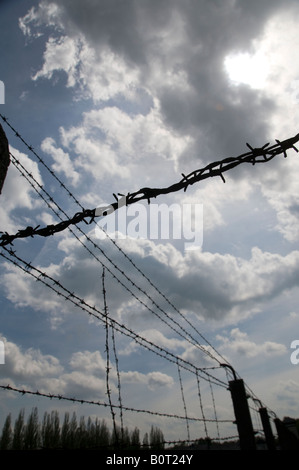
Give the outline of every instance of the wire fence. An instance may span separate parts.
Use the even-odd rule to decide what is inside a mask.
[[[68,302],[105,326],[106,379],[106,394],[109,402],[101,402],[30,390],[9,385],[0,384],[2,390],[83,404],[95,405],[109,409],[115,433],[117,425],[116,411],[119,411],[122,435],[124,428],[124,412],[140,413],[153,416],[184,421],[186,426],[187,439],[183,441],[164,441],[170,443],[186,442],[190,445],[196,441],[191,438],[190,423],[202,423],[202,434],[205,438],[223,442],[237,436],[223,434],[220,429],[222,425],[234,426],[234,418],[222,419],[218,417],[216,396],[214,388],[226,393],[233,368],[187,317],[183,314],[136,264],[130,256],[105,232],[116,249],[120,251],[133,270],[138,273],[140,282],[146,282],[168,305],[174,312],[173,316],[149,294],[149,289],[140,286],[97,244],[89,236],[79,225],[83,220],[87,226],[96,222],[96,217],[105,217],[110,209],[117,210],[122,204],[129,205],[145,199],[150,203],[152,198],[182,190],[186,191],[189,186],[207,178],[218,176],[225,182],[223,173],[243,163],[255,164],[268,162],[278,155],[287,156],[287,151],[291,149],[298,151],[295,145],[299,140],[299,134],[282,142],[277,140],[275,145],[269,146],[269,142],[261,148],[254,148],[247,144],[250,151],[237,157],[227,158],[210,164],[187,175],[182,174],[183,179],[167,188],[144,188],[126,195],[114,194],[115,201],[107,208],[84,209],[78,200],[44,160],[10,123],[6,117],[0,115],[2,119],[72,200],[82,209],[72,217],[68,216],[55,199],[34,177],[26,168],[21,161],[10,152],[11,162],[52,212],[60,219],[59,223],[49,225],[43,228],[38,227],[27,227],[12,235],[5,232],[0,237],[1,257],[27,275],[32,277],[60,298]],[[65,287],[62,282],[18,255],[12,247],[15,239],[39,236],[47,237],[68,229],[75,238],[100,265],[102,272],[102,284],[103,310],[89,303],[83,298]],[[141,409],[125,406],[115,333],[124,336],[152,354],[177,368],[178,384],[184,411],[183,415],[154,410]],[[110,315],[106,296],[105,277],[106,271],[131,296],[173,333],[198,350],[216,365],[208,367],[200,367],[170,350],[146,338],[139,333],[118,321]],[[182,372],[193,377],[196,384],[195,391],[199,405],[200,417],[189,413]],[[112,347],[117,378],[118,404],[113,403],[110,385],[110,372],[112,364],[110,349],[110,336],[112,341]],[[257,398],[246,384],[249,395],[253,400],[252,412],[256,415],[256,429],[262,433],[256,404]],[[206,391],[210,398],[209,406],[205,405],[202,383],[206,385]],[[216,431],[212,437],[208,424],[214,423]]]

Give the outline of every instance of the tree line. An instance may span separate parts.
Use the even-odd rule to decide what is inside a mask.
[[[25,450],[48,449],[120,449],[155,449],[159,450],[164,448],[164,437],[162,431],[157,427],[152,425],[149,433],[146,432],[141,441],[140,430],[136,427],[130,431],[127,427],[123,428],[117,425],[110,430],[105,420],[97,418],[93,421],[89,416],[87,421],[83,415],[79,420],[75,412],[71,415],[66,411],[61,423],[58,411],[45,412],[41,422],[39,421],[38,410],[35,406],[25,422],[25,411],[22,409],[12,426],[11,412],[7,416],[4,423],[0,440],[0,450]]]

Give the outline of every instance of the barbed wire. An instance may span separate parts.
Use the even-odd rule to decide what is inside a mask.
[[[140,198],[149,200],[153,197],[182,189],[186,192],[187,187],[202,179],[219,175],[224,180],[222,173],[233,168],[241,163],[248,162],[252,164],[265,162],[269,161],[277,155],[282,154],[287,158],[287,150],[291,148],[298,152],[295,144],[299,139],[299,133],[297,135],[282,142],[276,139],[277,144],[269,148],[269,143],[259,148],[254,148],[247,143],[248,148],[252,151],[236,157],[226,158],[220,161],[212,163],[202,169],[194,171],[187,176],[182,174],[183,178],[180,182],[167,188],[158,189],[144,188],[125,197],[125,206],[140,200],[139,194],[143,193],[144,197]],[[66,191],[69,196],[82,208],[82,212],[76,213],[74,217],[67,220],[62,220],[57,224],[52,224],[41,229],[38,226],[34,228],[29,226],[26,229],[20,230],[14,235],[10,235],[6,232],[0,236],[0,246],[4,246],[13,242],[15,238],[32,237],[37,234],[44,236],[49,236],[64,230],[72,225],[77,225],[83,220],[87,224],[86,218],[90,217],[90,223],[93,222],[96,215],[105,215],[105,211],[94,209],[85,210],[76,198],[36,152],[34,151],[32,146],[28,144],[18,131],[9,123],[8,119],[0,114],[4,122],[13,130],[15,134],[37,158]],[[132,264],[151,284],[157,291],[182,317],[190,326],[194,325],[184,316],[175,307],[137,267],[133,261],[123,252]],[[198,330],[195,330],[219,356],[219,358],[212,357],[220,363],[219,359],[220,357],[226,361],[212,345],[202,336]],[[116,210],[119,205],[118,199],[114,193],[114,196],[117,200],[117,205],[113,204],[109,206]],[[197,341],[195,340],[194,346],[199,347]],[[148,295],[145,291],[139,289],[143,294]],[[210,352],[204,349],[205,354],[210,354]],[[184,333],[191,337],[189,333],[184,330]],[[118,246],[114,241],[115,246],[122,251]],[[122,201],[121,206],[124,205],[122,194]],[[153,191],[158,193],[153,195]],[[150,196],[147,191],[151,192]],[[132,284],[136,287],[136,283]],[[93,245],[99,247],[93,243]]]
[[[188,440],[190,440],[190,433],[188,417],[187,408],[185,399],[184,392],[183,384],[181,375],[180,366],[178,362],[177,361],[177,365],[179,381],[181,392],[182,399],[184,411],[185,413],[186,424],[187,434]]]
[[[82,209],[83,212],[84,208],[80,203],[78,199],[72,194],[62,181],[55,173],[44,161],[34,149],[32,145],[29,145],[19,132],[15,129],[9,121],[8,118],[0,114],[1,119],[6,123],[14,133],[16,137],[22,141],[22,142],[32,154],[36,155],[35,156],[38,160],[52,176],[67,193],[70,198]]]
[[[121,389],[121,382],[120,377],[119,362],[117,353],[115,335],[113,323],[110,323],[111,327],[111,333],[113,348],[115,363],[117,378],[118,398],[120,409],[120,416],[121,428],[122,438],[124,433],[123,410],[122,400]]]
[[[96,306],[92,306],[83,299],[66,288],[58,281],[40,269],[35,267],[18,256],[12,250],[4,249],[10,256],[10,257],[1,252],[0,255],[7,260],[55,292],[58,296],[62,296],[66,300],[72,303],[92,316],[105,324],[105,313],[99,310]],[[205,368],[201,368],[196,366],[182,357],[176,355],[162,347],[148,340],[125,325],[108,316],[109,320],[113,325],[115,330],[131,338],[137,343],[143,347],[165,359],[175,364],[179,361],[181,366],[193,374],[198,373],[205,381],[208,378],[218,385],[226,389],[228,384],[208,372]],[[221,369],[221,367],[217,367],[217,369]],[[49,283],[46,282],[47,279]]]
[[[118,435],[116,427],[115,413],[112,405],[110,385],[109,384],[110,361],[109,350],[109,330],[108,313],[108,309],[106,300],[105,277],[105,271],[103,267],[102,280],[102,286],[104,306],[105,326],[105,341],[106,363],[106,388],[109,404],[111,414],[112,418],[113,428],[115,436],[116,443],[118,439]]]
[[[150,300],[151,304],[163,314],[184,333],[178,332],[176,328],[172,326],[155,311],[149,307],[121,281],[117,277],[86,245],[76,234],[71,227],[67,227],[73,235],[79,242],[102,266],[106,268],[113,277],[139,302],[185,340],[219,363],[221,358],[225,360],[212,346],[197,329],[193,326],[194,331],[213,349],[219,357],[214,356],[209,349],[207,349],[202,345],[184,328],[163,309],[152,298],[147,291],[141,288],[121,269],[111,259],[104,251],[101,247],[94,242],[81,228],[76,225],[76,227],[81,234],[93,245],[93,247],[98,249],[101,253],[112,265],[116,270],[128,280],[133,287]],[[12,153],[10,153],[12,160],[12,162],[21,174],[28,181],[31,186],[43,200],[52,211],[61,219],[59,214],[46,199],[41,193],[45,193],[49,200],[56,206],[58,210],[68,216],[49,194],[26,169]],[[188,325],[192,326],[192,323],[177,309],[175,309],[180,316],[182,318],[186,321]],[[41,192],[40,193],[34,185],[35,183]],[[162,297],[166,299],[166,295]]]
[[[217,434],[219,439],[220,437],[220,430],[219,430],[217,414],[216,407],[215,397],[214,394],[213,387],[209,379],[208,378],[212,400],[214,413],[216,425],[217,427]]]
[[[18,238],[26,238],[38,235],[46,237],[62,231],[74,225],[78,228],[78,224],[83,221],[88,225],[93,222],[97,223],[95,218],[108,215],[110,210],[114,211],[125,204],[127,206],[146,199],[150,204],[151,199],[163,194],[168,194],[177,191],[182,190],[186,191],[188,187],[200,181],[210,177],[220,176],[225,183],[223,173],[245,162],[252,164],[268,162],[278,155],[283,154],[286,159],[287,151],[292,148],[297,152],[299,152],[295,146],[299,139],[299,134],[282,142],[276,139],[276,144],[270,147],[268,143],[259,148],[254,148],[247,143],[246,144],[251,151],[236,157],[226,158],[220,161],[212,163],[201,169],[194,171],[187,176],[182,173],[183,179],[177,183],[166,188],[143,188],[133,193],[129,193],[125,196],[119,193],[113,195],[116,201],[106,208],[85,209],[43,160],[39,156],[34,150],[10,124],[7,119],[0,115],[3,119],[27,147],[38,159],[58,182],[61,186],[82,210],[78,212],[71,218],[60,208],[67,220],[63,220],[59,215],[61,222],[57,224],[52,224],[43,228],[37,227],[27,227],[26,229],[20,230],[14,235],[10,235],[6,232],[0,236],[0,246],[4,247],[8,245],[13,245],[13,241]],[[115,245],[126,257],[132,264],[168,303],[179,313],[181,313],[152,282],[135,264],[127,254],[109,237]],[[216,353],[219,354],[207,340],[198,332],[199,334]],[[51,203],[54,203],[58,207],[53,198],[47,193],[46,193]],[[26,271],[32,268],[31,263],[27,263]],[[205,369],[196,368],[196,374],[201,371]],[[50,208],[53,210],[52,206],[43,198]],[[77,298],[72,293],[69,298]],[[211,387],[211,377],[209,376],[208,380]],[[60,285],[59,281],[55,281],[56,285]],[[171,362],[177,362],[177,358]],[[188,320],[183,316],[182,317],[188,322]],[[10,254],[14,252],[10,249]],[[85,220],[90,218],[89,222]],[[132,332],[134,336],[137,333]],[[121,403],[120,408],[122,413]],[[43,189],[41,185],[38,186]]]
[[[26,389],[22,389],[15,387],[10,386],[9,384],[5,385],[0,384],[0,388],[7,391],[17,392],[23,395],[30,395],[52,399],[56,399],[60,400],[69,401],[75,403],[83,404],[94,405],[106,408],[110,407],[110,403],[105,403],[98,401],[82,399],[73,397],[69,397],[59,394],[45,393],[38,391],[34,391]],[[172,418],[182,420],[186,420],[186,416],[181,416],[177,414],[166,413],[162,412],[143,409],[137,409],[132,407],[122,406],[122,410],[129,412],[133,412],[146,414],[169,418]],[[200,418],[189,416],[188,420],[196,422],[202,422],[204,419]],[[223,419],[218,422],[225,423],[233,423],[233,420],[225,420]],[[112,408],[119,409],[120,405],[112,404]],[[206,422],[215,422],[215,419],[205,419]]]
[[[76,225],[83,221],[90,224],[97,217],[103,217],[117,210],[119,207],[128,206],[143,200],[150,202],[152,198],[182,190],[186,191],[188,187],[198,182],[211,177],[220,176],[225,183],[223,173],[234,168],[239,165],[245,163],[255,164],[268,162],[278,155],[283,154],[286,159],[287,151],[292,148],[298,153],[298,149],[294,146],[299,140],[299,133],[297,135],[283,141],[276,140],[277,143],[269,147],[269,143],[259,148],[254,148],[249,144],[246,145],[252,150],[237,157],[229,157],[219,161],[209,164],[203,168],[194,171],[187,175],[182,174],[183,178],[179,182],[165,188],[152,188],[146,187],[132,193],[113,195],[116,201],[103,208],[84,209],[77,199],[75,198],[76,203],[82,208],[82,212],[77,212],[73,217],[55,224],[51,224],[42,228],[29,226],[12,235],[2,232],[0,239],[0,246],[5,246],[12,243],[15,239],[33,237],[37,235],[47,237],[63,231],[71,225]],[[13,129],[16,134],[28,148],[29,150],[33,151],[32,147],[28,145],[20,135],[8,122],[7,118],[0,115],[5,122]],[[74,197],[67,189],[65,185],[58,179],[53,171],[47,166],[48,171],[57,179],[71,197]],[[41,161],[40,157],[34,151],[34,155]],[[89,218],[89,222],[85,221]]]
[[[197,386],[198,390],[198,394],[200,405],[201,413],[203,418],[205,433],[205,434],[208,439],[208,433],[205,418],[204,410],[203,406],[201,390],[200,385],[199,375],[196,372]]]

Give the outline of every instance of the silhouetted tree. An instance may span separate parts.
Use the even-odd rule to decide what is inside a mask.
[[[149,440],[148,433],[146,432],[143,438],[143,448],[145,448],[145,449],[149,448]]]
[[[134,449],[139,449],[140,447],[140,433],[138,428],[136,426],[135,428],[131,433],[131,447]]]
[[[163,434],[161,430],[154,426],[151,427],[150,436],[150,445],[151,449],[159,450],[164,448],[164,438]]]
[[[95,446],[98,447],[108,447],[110,443],[111,437],[110,432],[105,420],[100,421],[96,420],[95,425]]]
[[[64,448],[69,448],[70,442],[70,426],[69,413],[67,412],[65,412],[64,418],[61,431],[61,446]]]
[[[34,407],[28,418],[26,428],[25,426],[24,439],[24,449],[37,449],[40,445],[40,433],[38,417],[38,411],[36,407]]]
[[[68,448],[77,448],[78,446],[78,427],[76,414],[77,413],[73,412],[72,417],[70,421],[69,432],[69,437]]]
[[[52,427],[50,414],[48,412],[44,412],[43,420],[41,428],[41,443],[44,448],[51,448],[52,446]]]
[[[56,448],[58,448],[60,445],[60,421],[58,411],[52,411],[51,414],[52,437],[51,447]]]
[[[62,448],[66,449],[87,448],[109,448],[111,447],[127,449],[137,449],[141,447],[139,428],[136,427],[131,433],[127,427],[121,428],[117,424],[111,433],[104,419],[100,421],[97,417],[94,421],[89,417],[86,425],[84,416],[81,417],[78,426],[76,414],[74,411],[71,420],[69,412],[65,412],[64,418],[61,428],[58,411],[44,412],[42,423],[39,424],[37,407],[32,409],[25,426],[24,417],[24,409],[21,410],[15,422],[13,430],[11,424],[11,414],[8,415],[5,421],[0,439],[0,449],[12,449],[16,450],[27,449],[36,449],[42,446],[43,448],[48,449]],[[143,448],[164,449],[164,438],[162,433],[157,427],[152,426],[149,434],[145,433],[143,440]]]
[[[88,439],[87,430],[85,422],[85,418],[82,416],[80,419],[79,426],[77,427],[76,436],[76,447],[83,448],[89,447],[88,446]]]
[[[121,443],[122,447],[127,448],[129,448],[131,444],[130,432],[129,431],[127,427],[123,429],[122,437],[122,441]]]
[[[24,433],[25,429],[24,420],[24,409],[22,409],[19,413],[18,417],[15,422],[13,436],[12,449],[16,450],[20,450],[23,449],[24,443]]]
[[[2,450],[6,450],[10,449],[12,438],[11,416],[11,415],[12,414],[9,414],[6,419],[4,424],[0,441],[0,449]]]

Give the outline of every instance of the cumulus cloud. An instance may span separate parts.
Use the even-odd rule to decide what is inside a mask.
[[[151,0],[117,2],[113,0],[90,1],[41,1],[20,20],[20,27],[29,42],[43,35],[43,56],[32,74],[35,87],[42,86],[45,80],[67,87],[83,112],[80,120],[63,123],[58,136],[43,138],[42,150],[53,158],[53,169],[77,189],[84,204],[108,203],[111,192],[125,193],[143,186],[167,186],[191,171],[226,156],[236,156],[247,150],[246,141],[256,148],[276,138],[283,139],[297,133],[298,114],[294,84],[299,75],[298,67],[292,56],[298,42],[296,20],[298,7],[296,2],[230,0],[226,2]],[[285,352],[283,344],[269,341],[256,342],[237,327],[240,321],[262,310],[275,299],[284,300],[289,292],[298,290],[299,251],[288,245],[298,239],[298,192],[296,178],[298,164],[290,157],[259,166],[241,166],[230,172],[231,185],[209,179],[199,188],[192,188],[175,200],[188,203],[201,201],[204,205],[204,229],[210,237],[219,228],[226,230],[225,235],[234,244],[232,232],[238,223],[247,234],[245,254],[236,255],[222,247],[222,234],[207,249],[184,253],[173,243],[129,238],[117,241],[132,259],[183,313],[196,324],[200,317],[209,325],[235,325],[229,335],[219,335],[218,339],[225,354],[250,358],[278,356]],[[207,356],[187,342],[177,337],[112,276],[116,273],[151,309],[155,300],[169,313],[171,308],[144,280],[106,238],[95,240],[103,251],[93,250],[106,263],[108,254],[123,273],[129,274],[130,281],[113,267],[106,275],[109,310],[116,318],[145,335],[148,339],[179,354],[184,359],[208,366]],[[51,239],[57,253],[51,264],[40,257],[40,267],[54,276],[71,291],[93,304],[102,306],[100,287],[101,264],[67,234]],[[34,308],[51,314],[53,325],[62,327],[73,307],[11,266],[4,264],[1,282],[9,300],[17,306]],[[68,367],[54,376],[45,376],[43,387],[85,396],[105,394],[103,358],[99,352],[79,351],[72,356]],[[155,370],[150,372],[128,367],[121,374],[127,386],[138,384],[150,390],[173,386],[171,377]],[[8,179],[6,206],[11,212],[17,207],[33,210],[37,208],[29,189],[17,188]],[[250,219],[247,210],[266,224],[271,213],[271,227],[264,228],[263,234],[284,237],[285,244],[279,251],[259,235],[252,241],[254,219]],[[241,55],[245,60],[248,72],[245,79],[232,80],[226,59]],[[121,344],[120,353],[123,360],[131,360],[137,343]],[[226,214],[232,215],[235,207],[242,216],[231,228],[227,225]],[[263,78],[258,87],[250,72],[255,65],[255,77]],[[150,300],[135,287],[140,284],[150,296]],[[10,229],[10,219],[6,212],[2,219]],[[111,380],[114,391],[116,376],[112,367]],[[25,163],[40,177],[31,161]],[[42,212],[38,220],[51,220]],[[171,313],[177,321],[177,313]]]
[[[140,383],[146,385],[150,390],[154,390],[158,389],[162,387],[166,387],[170,388],[174,385],[174,381],[172,377],[166,374],[157,371],[146,374],[141,373],[136,371],[131,371],[127,372],[121,372],[121,379],[122,383],[136,384]]]
[[[16,382],[23,383],[39,380],[45,376],[52,377],[61,373],[63,369],[58,359],[51,355],[45,355],[37,349],[31,348],[24,351],[21,347],[5,338],[0,338],[4,342],[5,352],[5,364],[3,367],[3,376],[10,377]]]
[[[34,77],[52,77],[54,70],[64,70],[68,78],[68,85],[83,84],[93,98],[105,100],[118,95],[129,95],[132,90],[144,89],[158,102],[164,122],[174,130],[194,138],[193,149],[188,148],[188,154],[195,155],[201,150],[206,151],[206,158],[211,158],[212,152],[221,150],[225,154],[243,146],[247,140],[259,140],[267,135],[268,123],[267,115],[275,109],[274,101],[262,92],[258,94],[247,86],[231,87],[225,72],[224,62],[229,53],[241,51],[252,51],[252,42],[263,35],[267,20],[281,13],[281,5],[277,2],[267,2],[266,8],[257,8],[253,3],[250,7],[244,2],[228,2],[224,5],[212,5],[204,0],[195,4],[189,1],[183,5],[179,2],[127,2],[123,5],[113,2],[85,2],[83,7],[81,3],[64,0],[58,5],[54,2],[44,2],[21,21],[24,33],[32,34],[33,25],[38,28],[43,24],[64,24],[64,32],[49,39],[44,57],[44,66]]]
[[[286,347],[282,344],[274,343],[276,342],[266,341],[261,344],[257,344],[253,341],[250,340],[247,334],[243,332],[238,328],[233,328],[230,332],[230,336],[228,337],[218,336],[218,340],[222,342],[221,350],[224,350],[226,354],[230,355],[231,354],[247,358],[264,357],[270,357],[282,355],[286,353]]]
[[[284,382],[280,381],[276,386],[275,388],[275,392],[278,399],[283,401],[286,405],[285,406],[286,411],[288,409],[294,411],[292,412],[297,413],[298,405],[298,401],[297,399],[299,387],[299,383],[294,380],[290,379]]]
[[[21,175],[14,164],[11,161],[7,174],[2,194],[1,193],[2,204],[0,210],[2,225],[2,230],[5,229],[9,232],[15,230],[17,225],[20,229],[20,223],[25,223],[28,212],[26,211],[34,211],[40,208],[42,204],[41,200],[36,197],[36,194],[33,188]],[[12,146],[10,146],[10,151],[16,160],[20,162],[22,166],[26,168],[27,172],[31,173],[37,182],[42,186],[43,182],[37,163],[33,161],[25,154]],[[20,170],[23,171],[21,166],[19,166]]]
[[[124,240],[118,240],[119,246],[126,246],[126,252],[141,269],[145,269],[146,273],[173,303],[186,314],[192,313],[203,318],[228,321],[238,321],[260,309],[262,304],[282,295],[293,289],[298,289],[298,265],[299,253],[294,251],[284,256],[263,251],[253,247],[250,259],[246,259],[227,254],[212,253],[196,250],[183,255],[170,244],[159,244],[149,240],[136,240],[131,245]],[[132,269],[128,270],[128,262],[121,252],[116,251],[109,239],[100,240],[102,252],[106,255],[105,261],[111,272],[127,286],[129,290],[116,283],[113,276],[107,273],[107,287],[109,303],[112,312],[129,321],[137,322],[143,330],[142,321],[157,321],[156,317],[147,311],[145,305],[152,307],[152,299],[164,308],[168,308],[154,289],[150,289],[148,299],[143,294],[145,287],[137,271]],[[68,289],[92,304],[99,305],[102,301],[100,291],[100,277],[102,268],[97,259],[89,256],[83,246],[66,235],[59,248],[68,247],[68,253],[60,263],[40,267],[62,283]],[[46,292],[43,286],[36,286],[36,282],[28,276],[21,276],[17,269],[7,264],[2,279],[9,299],[17,305],[30,305],[37,309],[54,312],[61,300],[54,293]],[[132,298],[129,292],[135,284],[142,289],[136,295],[145,303],[141,305],[137,299]],[[67,312],[70,308],[65,302],[61,312]],[[113,259],[114,268],[106,260]],[[100,256],[100,252],[95,251],[96,257]],[[157,310],[158,315],[164,315]]]
[[[79,174],[74,168],[71,160],[68,154],[61,149],[55,148],[55,142],[53,138],[48,137],[42,142],[41,147],[43,152],[47,153],[51,155],[55,162],[52,167],[55,172],[64,174],[67,178],[74,185],[78,184],[79,178]]]
[[[105,399],[107,391],[106,361],[99,351],[78,351],[73,353],[68,361],[61,362],[58,358],[52,355],[46,355],[37,349],[31,348],[24,350],[16,344],[7,340],[1,334],[1,339],[4,343],[5,355],[5,364],[2,365],[4,378],[9,377],[10,385],[25,386],[32,388],[36,387],[42,393],[62,394],[78,398],[90,398]],[[141,385],[151,391],[160,389],[164,387],[171,388],[174,382],[171,376],[159,371],[153,371],[146,373],[131,370],[121,373],[121,382],[125,387],[125,384]],[[114,362],[110,362],[109,379],[109,387],[112,393],[117,393],[117,374]]]

